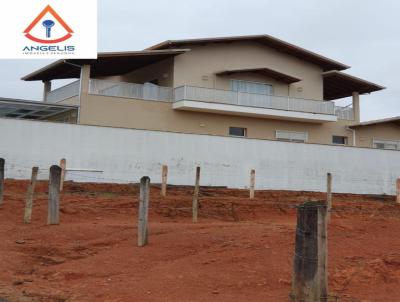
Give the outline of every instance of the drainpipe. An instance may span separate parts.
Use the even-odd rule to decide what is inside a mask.
[[[353,140],[352,144],[355,148],[356,146],[356,130],[351,128],[348,126],[346,126],[346,130],[351,131],[352,133],[352,140]]]

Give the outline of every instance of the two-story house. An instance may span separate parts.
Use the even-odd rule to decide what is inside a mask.
[[[360,122],[360,95],[381,90],[381,86],[343,72],[349,66],[267,35],[167,41],[141,51],[106,53],[100,53],[97,60],[60,60],[24,77],[24,81],[44,81],[44,102],[75,106],[79,111],[68,111],[57,116],[56,120],[75,121],[79,124],[130,128],[224,136],[229,136],[326,144],[338,144],[368,147],[386,148],[379,141],[395,142],[400,150],[400,129],[395,120],[385,120],[366,125]],[[51,80],[78,78],[78,80],[66,86],[51,91]],[[352,106],[340,107],[335,105],[335,100],[346,97],[352,97]],[[362,136],[357,136],[358,131],[362,131]]]

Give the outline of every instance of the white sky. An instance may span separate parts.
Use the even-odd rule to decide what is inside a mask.
[[[138,50],[168,39],[175,39],[239,35],[269,34],[284,40],[352,66],[348,73],[385,86],[386,90],[368,95],[361,96],[361,119],[367,120],[400,115],[400,87],[399,78],[400,58],[400,24],[399,19],[400,1],[392,0],[278,0],[274,1],[264,0],[163,0],[142,1],[130,0],[99,0],[99,51],[117,51]],[[42,82],[20,82],[21,77],[51,62],[42,60],[0,60],[0,97],[20,98],[34,100],[40,100],[42,93]]]

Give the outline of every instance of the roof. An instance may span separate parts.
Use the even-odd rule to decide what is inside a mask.
[[[395,116],[397,117],[386,118],[382,119],[374,120],[363,122],[350,126],[351,127],[359,127],[373,125],[377,124],[390,123],[394,123],[400,126],[400,116]]]
[[[249,72],[262,74],[275,79],[276,80],[284,82],[288,84],[289,84],[301,81],[301,79],[295,77],[275,70],[268,68],[264,67],[262,68],[253,68],[239,69],[227,70],[216,73],[218,75],[229,75],[237,73],[245,73]]]
[[[219,37],[211,38],[190,39],[176,40],[168,40],[150,47],[145,50],[154,50],[167,49],[181,47],[193,44],[233,42],[238,41],[255,41],[276,49],[280,51],[320,66],[324,71],[335,70],[344,70],[349,68],[349,66],[321,55],[284,41],[269,35],[250,35],[246,36]]]
[[[334,70],[323,73],[324,91],[324,100],[332,100],[351,96],[353,92],[357,92],[361,94],[375,92],[386,88],[379,85],[362,79],[339,71]]]
[[[91,64],[91,77],[111,76],[123,74],[153,63],[181,54],[189,50],[186,49],[174,49],[172,50],[153,50],[124,52],[117,52],[99,53],[97,59],[81,59],[59,60],[23,77],[22,80],[29,81],[48,81],[56,79],[61,79],[80,78],[80,65],[87,64]]]
[[[58,104],[24,100],[4,98],[0,98],[0,118],[4,117],[20,119],[26,119],[43,120],[59,114],[78,110],[78,106],[62,105]]]

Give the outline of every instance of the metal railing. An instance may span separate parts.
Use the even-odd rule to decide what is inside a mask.
[[[46,97],[46,101],[56,103],[72,97],[77,96],[79,95],[79,91],[80,81],[78,80],[69,84],[56,89],[49,92]]]
[[[312,113],[332,115],[335,115],[335,107],[334,102],[328,101],[321,101],[305,99],[287,97],[250,93],[240,92],[225,90],[187,86],[182,86],[175,89],[175,101],[188,100],[235,105],[255,107],[292,111]]]
[[[335,106],[335,114],[339,120],[354,120],[354,112],[352,107],[348,107],[348,106],[345,107]]]
[[[173,98],[173,88],[169,87],[164,87],[156,85],[150,83],[140,84],[120,82],[115,82],[103,80],[91,79],[90,84],[89,93],[99,95],[117,97],[130,98],[159,101],[172,102]]]
[[[239,92],[226,90],[189,86],[181,86],[174,89],[170,87],[164,87],[148,83],[144,84],[140,84],[93,79],[90,82],[89,93],[98,95],[159,101],[170,102],[175,102],[183,100],[189,100],[205,102],[245,106],[301,112],[315,113],[320,114],[335,115],[342,120],[354,120],[353,108],[349,107],[345,107],[335,106],[334,102],[305,99],[250,93]],[[64,99],[78,94],[79,88],[79,81],[77,81],[65,86],[51,92],[53,98]]]

